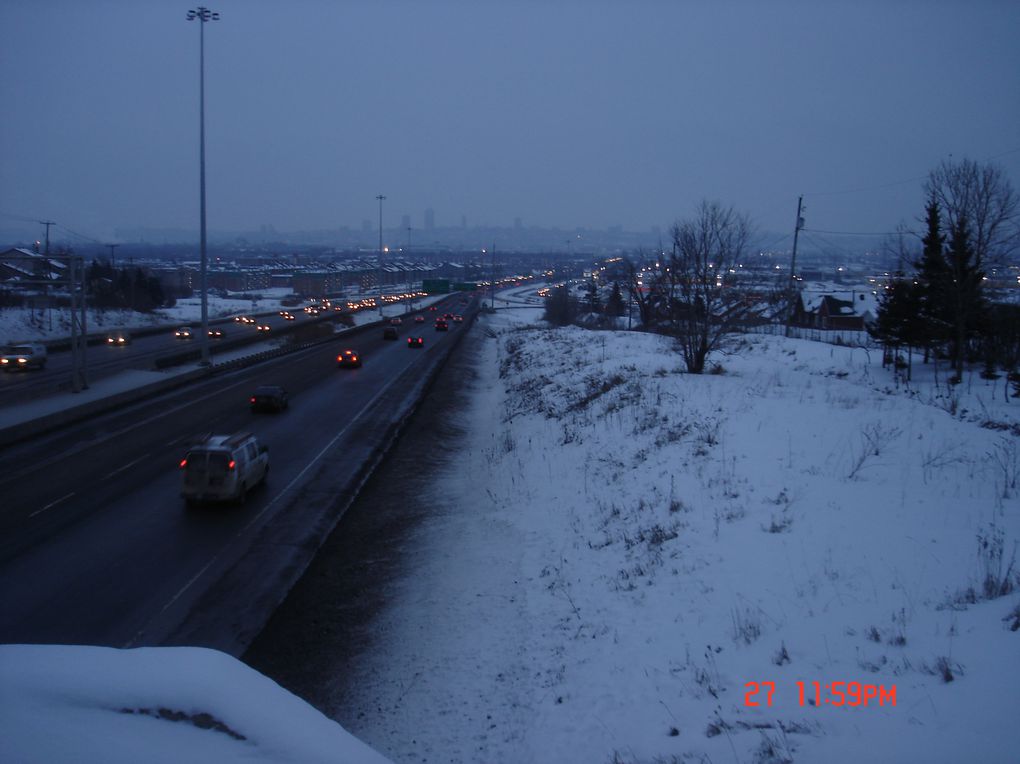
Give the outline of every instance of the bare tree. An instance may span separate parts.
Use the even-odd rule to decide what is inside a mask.
[[[640,251],[632,257],[624,257],[623,261],[626,278],[626,288],[629,300],[638,307],[639,319],[643,326],[650,327],[655,321],[654,311],[656,288],[656,278],[657,270],[653,265],[653,261]]]
[[[725,208],[718,202],[702,201],[693,220],[676,223],[671,229],[673,252],[669,259],[668,279],[675,296],[670,307],[671,324],[677,336],[686,366],[690,373],[703,373],[708,354],[721,346],[726,335],[743,328],[763,311],[763,302],[741,285],[736,276],[753,230],[749,218],[730,207]]]
[[[981,165],[971,160],[965,159],[958,162],[945,160],[930,174],[925,186],[927,196],[935,201],[944,215],[943,226],[946,234],[960,226],[963,220],[969,229],[975,264],[978,269],[1003,266],[1011,255],[1020,247],[1020,199],[1002,168],[992,164]]]

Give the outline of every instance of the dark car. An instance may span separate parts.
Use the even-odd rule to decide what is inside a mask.
[[[463,322],[463,316],[459,315],[460,314],[455,314],[453,317],[453,322],[455,323],[459,323]]]
[[[193,335],[191,328],[186,326],[182,326],[175,330],[174,336],[179,339],[191,339]]]
[[[393,326],[389,326],[384,328],[383,337],[384,340],[398,340],[398,334],[397,329]]]
[[[420,336],[416,337],[408,337],[407,342],[409,348],[419,348],[423,347],[424,342],[423,337]]]
[[[282,387],[273,385],[259,386],[255,389],[250,398],[250,404],[252,412],[265,411],[282,411],[288,408],[289,404],[289,397],[287,391]]]
[[[448,322],[444,319],[437,319],[435,323],[435,331],[448,331]]]
[[[425,317],[422,315],[416,315],[414,319],[414,322],[419,324],[424,323],[425,323]]]
[[[221,339],[224,337],[224,333],[222,330],[213,328],[208,330],[208,337],[211,339]]]
[[[130,335],[118,332],[106,336],[106,344],[109,346],[124,346],[130,343]]]
[[[350,349],[345,349],[337,357],[337,363],[339,368],[360,368],[362,365],[362,360],[357,351]]]

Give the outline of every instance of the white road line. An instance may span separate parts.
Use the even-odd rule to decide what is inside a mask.
[[[47,510],[73,496],[76,492],[70,492],[64,496],[53,501],[46,505],[40,509],[30,514],[29,517],[33,517]]]
[[[103,479],[109,478],[119,473],[128,469],[149,456],[145,453],[144,455],[122,466],[117,469],[112,471],[105,475]]]

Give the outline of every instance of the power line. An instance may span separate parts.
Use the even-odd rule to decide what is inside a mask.
[[[102,246],[103,242],[97,239],[76,232],[61,224],[57,224],[57,228],[71,235],[79,238]]]
[[[819,234],[836,235],[859,236],[880,236],[897,235],[904,232],[902,231],[888,232],[855,232],[831,231],[816,229],[810,229],[804,228],[800,230]]]

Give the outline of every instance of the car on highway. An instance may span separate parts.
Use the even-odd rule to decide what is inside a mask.
[[[438,309],[437,307],[433,305],[434,306],[429,306],[429,311],[437,311]]]
[[[402,319],[399,317],[394,317],[389,320],[390,325],[394,326],[398,326],[402,325]]]
[[[408,348],[419,348],[423,347],[424,341],[423,337],[418,336],[416,337],[407,337]]]
[[[360,368],[362,365],[362,361],[361,357],[356,350],[350,349],[344,349],[337,357],[338,368]]]
[[[177,328],[174,333],[175,338],[180,339],[192,339],[193,335],[192,331],[190,327],[185,326]]]
[[[256,327],[257,331],[262,334],[266,334],[271,332],[271,326],[267,324],[261,324]]]
[[[463,316],[458,314],[455,314],[452,319],[454,323],[462,323],[463,321]]]
[[[425,323],[425,317],[422,315],[416,315],[414,319],[414,323],[421,324]]]
[[[256,388],[249,399],[250,407],[252,412],[266,411],[277,412],[285,410],[289,407],[289,394],[283,387],[276,385],[264,385]]]
[[[34,343],[6,346],[0,353],[0,366],[6,371],[25,370],[34,368],[41,369],[45,367],[47,359],[47,351],[45,345]]]
[[[397,329],[393,326],[389,326],[384,328],[383,337],[384,340],[394,340],[398,339],[398,334]]]
[[[222,339],[224,336],[224,332],[219,329],[213,328],[208,330],[208,337],[212,339]]]
[[[296,320],[295,316],[291,313],[286,311],[281,314],[285,321],[292,321]]]
[[[125,333],[117,332],[116,333],[107,334],[105,342],[107,346],[116,347],[124,346],[130,344],[130,335]]]
[[[443,314],[443,319],[450,321],[453,319],[453,314],[448,312]]]
[[[256,323],[255,319],[249,316],[242,316],[244,315],[235,317],[234,321],[245,324],[254,324]]]
[[[244,502],[248,491],[265,482],[269,469],[268,447],[261,444],[253,433],[238,433],[230,435],[207,435],[192,445],[178,465],[182,473],[181,495],[190,507],[206,501],[229,501]]]
[[[434,327],[436,331],[448,331],[448,324],[445,319],[437,318]]]

